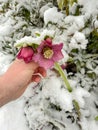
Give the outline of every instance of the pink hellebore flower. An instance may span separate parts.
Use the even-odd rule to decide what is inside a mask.
[[[34,54],[33,59],[34,61],[39,63],[40,66],[45,68],[46,69],[51,68],[54,64],[56,62],[63,58],[63,54],[62,54],[61,50],[63,46],[63,43],[58,44],[54,44],[53,46],[52,41],[49,37],[48,39],[47,39],[43,41],[42,42],[37,49],[37,53]]]
[[[21,48],[17,56],[18,59],[22,59],[27,63],[31,62],[32,60],[32,58],[34,54],[33,48],[29,47],[25,47]]]

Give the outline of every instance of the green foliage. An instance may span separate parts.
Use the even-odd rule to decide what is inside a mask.
[[[95,120],[98,121],[98,116],[97,117],[96,115]]]
[[[52,103],[51,102],[49,107],[52,109],[56,109],[54,110],[61,111],[62,110],[58,104],[58,106]]]
[[[67,0],[57,0],[59,8],[62,10],[66,9],[66,15],[69,15],[69,1]]]
[[[80,119],[81,114],[80,109],[80,107],[77,101],[75,100],[73,100],[73,104],[78,116]]]
[[[35,50],[39,47],[38,46],[37,44],[33,44],[32,46],[35,51],[37,51]]]
[[[77,4],[77,6],[74,14],[75,16],[79,16],[81,12],[81,10],[79,10],[83,7]]]
[[[66,5],[67,7],[68,1],[68,0],[57,0],[59,8],[62,10]]]
[[[2,53],[7,54],[13,54],[15,57],[17,50],[17,49],[13,47],[15,46],[9,43],[5,44],[7,43],[2,43],[1,46],[2,50],[0,50]]]
[[[24,18],[24,20],[29,21],[30,21],[30,11],[25,8],[26,7],[21,7],[21,8],[19,12],[19,16]]]
[[[87,47],[87,52],[90,53],[98,53],[98,30],[96,29],[92,31],[88,37],[88,41],[89,43]]]
[[[75,3],[77,3],[77,0],[57,0],[59,8],[62,10],[66,10],[66,15],[69,15],[69,6],[71,6]]]
[[[75,3],[79,2],[77,1],[79,0],[69,0],[71,6]]]
[[[5,3],[0,2],[1,5],[2,3],[2,9],[0,9],[0,13],[4,13],[8,11],[9,8],[10,10],[10,6],[9,1]]]

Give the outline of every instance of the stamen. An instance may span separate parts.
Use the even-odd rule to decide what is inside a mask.
[[[52,49],[48,47],[45,47],[43,50],[43,52],[44,58],[49,59],[51,59],[54,53]]]

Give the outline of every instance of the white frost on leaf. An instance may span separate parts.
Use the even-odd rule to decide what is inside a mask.
[[[0,53],[0,74],[3,74],[7,69],[12,60],[15,56],[13,44],[17,39],[21,39],[16,43],[24,45],[22,46],[31,45],[35,41],[37,45],[47,36],[53,38],[53,43],[56,44],[61,42],[65,43],[62,50],[64,57],[60,62],[61,64],[67,62],[69,58],[72,63],[76,64],[76,74],[72,71],[67,73],[66,69],[64,71],[73,90],[71,93],[69,93],[62,79],[54,69],[51,73],[44,79],[37,85],[32,83],[20,100],[9,104],[5,106],[0,109],[0,130],[13,130],[11,129],[19,130],[27,130],[31,129],[36,130],[54,130],[80,130],[79,125],[80,124],[82,130],[98,130],[98,121],[95,121],[98,111],[97,107],[98,105],[98,78],[97,80],[98,73],[98,69],[97,65],[98,63],[97,59],[97,55],[91,53],[89,58],[82,52],[86,52],[86,47],[88,42],[86,38],[93,30],[98,28],[98,0],[78,0],[78,2],[72,5],[69,16],[66,16],[64,10],[59,11],[58,7],[54,7],[56,3],[52,0],[20,0],[0,0],[0,50],[4,49],[3,52],[8,54],[8,48],[14,56],[8,55],[4,55]],[[74,100],[79,103],[81,115],[80,120],[78,120],[76,111],[72,102]],[[79,10],[80,14],[77,16],[73,16],[78,6],[80,6]],[[71,50],[77,48],[78,52],[71,52]],[[53,128],[53,125],[59,127],[57,128]],[[74,69],[69,66],[68,70],[69,69]],[[92,37],[89,38],[93,41]],[[45,80],[47,82],[42,82]],[[33,33],[36,32],[36,34]]]
[[[90,93],[82,88],[79,87],[77,88],[72,92],[73,94],[73,99],[74,99],[78,102],[80,107],[83,108],[84,108],[85,103],[85,99],[83,98],[87,98],[90,97]]]
[[[83,15],[79,16],[74,16],[70,15],[66,17],[65,16],[64,22],[65,20],[65,24],[67,28],[67,32],[69,35],[73,34],[77,31],[81,29],[85,26],[85,18],[84,20],[85,17]],[[68,28],[67,26],[68,24]]]
[[[94,15],[98,14],[98,0],[78,0],[78,2],[79,4],[84,6],[84,9],[83,7],[82,12],[84,12],[88,13],[92,15],[93,14]]]
[[[34,44],[39,44],[38,41],[38,39],[36,38],[34,38],[30,36],[26,36],[24,37],[19,40],[17,40],[16,44],[15,42],[15,47],[22,47],[23,45],[23,47]]]
[[[28,46],[32,46],[33,44],[37,44],[38,45],[43,41],[45,37],[48,37],[53,38],[55,33],[55,31],[51,30],[44,30],[41,32],[36,31],[35,34],[36,34],[40,35],[36,37],[28,36],[26,36],[22,38],[19,40],[17,40],[14,46],[17,47],[21,47],[24,46],[22,47]]]
[[[0,38],[1,36],[5,36],[9,35],[12,30],[12,26],[8,25],[0,25]]]
[[[41,32],[36,31],[38,32],[34,32],[37,33],[41,36],[37,37],[41,40],[40,41],[44,40],[45,36],[46,37],[54,38],[55,34],[55,31],[53,30],[49,30],[45,29]]]
[[[55,24],[62,20],[63,18],[63,14],[59,12],[58,12],[56,7],[52,7],[54,8],[49,8],[49,9],[45,11],[44,16],[44,21],[46,25],[50,22],[52,23],[56,23]]]
[[[61,90],[61,86],[62,84],[60,80],[60,79],[57,78],[57,77],[54,77],[50,78],[44,86],[43,91],[43,96],[47,98],[51,98],[50,99],[53,104],[61,105],[59,106],[63,108],[62,109],[71,111],[73,107],[72,102],[72,100],[71,93],[70,93],[66,90],[62,88]]]
[[[86,41],[85,35],[83,33],[79,32],[76,31],[74,35],[71,39],[71,41],[69,45],[70,48],[73,49],[77,49],[75,48],[80,49],[86,49],[86,48],[88,41],[87,39]]]

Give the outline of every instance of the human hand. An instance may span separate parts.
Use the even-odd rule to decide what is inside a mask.
[[[16,99],[23,94],[23,93],[27,87],[29,83],[33,82],[31,81],[35,82],[33,81],[38,82],[40,82],[41,78],[39,75],[32,75],[38,73],[39,73],[44,77],[46,76],[46,72],[44,68],[38,66],[38,64],[34,62],[31,62],[27,64],[22,60],[20,60],[16,59],[11,65],[8,69],[6,73],[3,75],[1,80],[0,80],[2,84],[1,86],[3,90],[2,91],[2,92],[4,96],[5,101],[4,101],[5,103],[4,104],[8,102]]]

